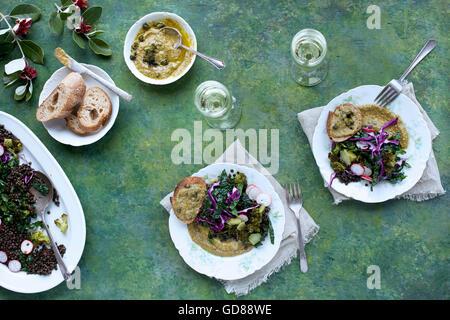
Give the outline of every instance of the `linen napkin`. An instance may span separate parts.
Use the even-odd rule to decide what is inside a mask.
[[[282,187],[258,161],[251,155],[247,152],[237,138],[215,162],[220,163],[228,162],[253,168],[265,175],[279,196],[285,208],[285,225],[282,239],[279,250],[271,261],[262,268],[250,275],[242,279],[229,281],[219,280],[224,286],[227,293],[233,293],[238,296],[245,295],[261,284],[267,281],[271,274],[279,271],[283,266],[287,265],[297,256],[298,244],[298,233],[296,225],[296,218],[287,205],[285,191]],[[301,226],[305,243],[310,242],[314,236],[319,232],[319,227],[304,208],[301,213]],[[159,203],[169,212],[171,208],[170,199],[172,192]]]
[[[445,191],[441,183],[438,166],[432,149],[430,155],[422,176],[415,186],[406,192],[396,197],[400,199],[402,198],[417,201],[424,201],[441,195],[445,193]],[[312,145],[313,134],[323,107],[318,107],[298,113],[297,116],[299,121],[308,139],[310,146]],[[404,80],[402,93],[409,97],[418,107],[430,131],[432,141],[439,135],[439,131],[435,126],[423,108],[417,100],[414,91],[413,84]],[[334,199],[334,203],[338,204],[344,200],[349,200],[349,198],[337,192],[329,186],[327,182],[324,179],[324,186],[328,188]]]

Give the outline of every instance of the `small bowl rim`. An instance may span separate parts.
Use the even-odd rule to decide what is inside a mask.
[[[156,85],[164,85],[172,83],[176,81],[182,77],[190,70],[194,63],[197,56],[194,54],[189,64],[182,72],[175,76],[171,76],[167,78],[158,80],[146,76],[139,71],[129,57],[131,52],[131,48],[130,39],[134,40],[138,31],[143,23],[149,21],[156,16],[162,15],[165,18],[170,18],[180,23],[183,28],[191,38],[193,47],[192,49],[197,50],[197,40],[194,31],[184,19],[176,14],[171,12],[159,11],[155,12],[152,12],[140,18],[129,28],[124,41],[124,48],[123,53],[125,62],[128,68],[136,78],[146,83]]]

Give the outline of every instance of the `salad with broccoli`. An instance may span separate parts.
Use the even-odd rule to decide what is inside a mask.
[[[330,186],[336,177],[341,182],[346,184],[357,181],[365,180],[369,183],[372,191],[375,185],[383,181],[387,181],[394,184],[406,178],[404,169],[410,167],[406,158],[402,157],[405,153],[401,144],[400,134],[397,133],[391,136],[384,130],[389,126],[397,124],[398,118],[396,118],[383,125],[379,131],[374,130],[371,126],[362,127],[356,134],[347,140],[342,142],[333,142],[331,149],[328,155],[331,167],[334,172],[331,177]]]

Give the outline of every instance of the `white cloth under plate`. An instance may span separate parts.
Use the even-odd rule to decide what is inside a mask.
[[[233,293],[238,296],[247,294],[252,290],[268,280],[273,273],[277,272],[284,266],[288,264],[297,256],[298,246],[298,234],[295,217],[291,210],[287,207],[285,190],[255,158],[248,153],[242,145],[239,140],[235,140],[227,149],[215,162],[220,163],[227,162],[250,167],[255,169],[266,176],[280,197],[285,208],[285,226],[282,240],[278,252],[272,260],[262,268],[254,273],[242,279],[229,281],[220,280],[228,293]],[[304,208],[301,212],[301,223],[304,241],[306,243],[310,242],[314,236],[318,233],[319,227]],[[171,209],[170,197],[174,193],[172,192],[165,197],[160,203],[169,213]]]
[[[437,164],[433,150],[432,150],[423,174],[421,178],[414,187],[397,197],[416,201],[422,201],[434,198],[445,193],[445,191],[442,185]],[[323,108],[323,107],[317,107],[298,113],[297,117],[306,135],[311,146],[315,128]],[[402,93],[409,97],[418,107],[430,131],[432,141],[439,135],[439,131],[435,126],[423,108],[417,100],[414,91],[413,84],[405,81]],[[334,199],[334,203],[338,204],[344,200],[348,200],[349,198],[329,187],[326,181],[324,181],[324,186],[328,188]]]

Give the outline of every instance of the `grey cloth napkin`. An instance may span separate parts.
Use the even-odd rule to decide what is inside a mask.
[[[262,268],[250,275],[242,279],[228,281],[220,280],[228,293],[233,293],[238,296],[247,294],[252,290],[268,280],[271,274],[277,272],[284,266],[290,263],[296,257],[298,248],[298,232],[297,230],[295,216],[288,207],[286,201],[285,191],[282,187],[258,161],[246,151],[239,140],[235,140],[226,150],[214,163],[225,163],[223,162],[233,163],[253,168],[265,175],[274,188],[283,203],[285,210],[285,226],[280,247],[274,258]],[[319,227],[304,208],[301,213],[301,225],[303,234],[304,242],[307,243],[318,233]],[[170,199],[172,192],[159,203],[169,212],[171,208]]]
[[[444,194],[445,191],[442,185],[437,164],[433,150],[431,150],[430,156],[423,174],[421,178],[414,187],[397,197],[416,201],[424,201]],[[308,139],[310,145],[312,145],[313,134],[323,107],[318,107],[301,112],[297,116],[299,121]],[[413,84],[405,81],[403,84],[403,89],[402,93],[409,97],[418,107],[424,118],[430,131],[432,140],[433,140],[438,136],[439,132],[423,108],[417,100],[414,91]],[[324,179],[324,186],[328,188],[334,199],[334,203],[338,204],[344,200],[350,199],[329,187],[328,183]]]

